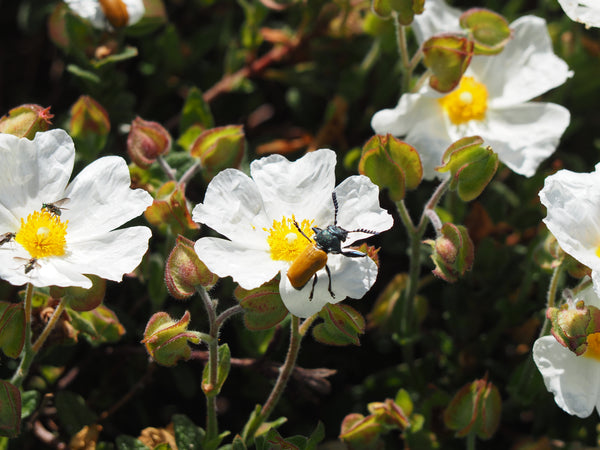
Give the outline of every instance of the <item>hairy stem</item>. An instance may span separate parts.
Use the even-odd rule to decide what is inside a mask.
[[[25,326],[24,347],[21,355],[21,359],[19,365],[12,378],[11,383],[20,388],[24,380],[27,375],[35,354],[35,352],[32,347],[31,340],[31,321],[32,307],[33,285],[28,283],[26,287],[26,293],[24,302],[25,318]]]
[[[205,289],[201,288],[198,291],[204,303],[207,312],[209,323],[209,333],[212,338],[208,343],[208,348],[209,356],[208,363],[209,367],[208,392],[205,390],[207,405],[207,420],[205,441],[209,442],[218,436],[218,426],[216,406],[216,395],[209,391],[217,385],[218,355],[218,330],[217,319],[214,302],[208,295]]]

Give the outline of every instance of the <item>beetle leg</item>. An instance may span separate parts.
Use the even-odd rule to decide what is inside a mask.
[[[326,264],[325,267],[328,277],[328,290],[332,298],[335,298],[335,295],[333,291],[332,292],[331,279],[331,273],[329,268]]]
[[[309,301],[312,301],[315,287],[318,279],[316,272],[313,278],[313,282],[311,288],[311,290],[309,296]]]

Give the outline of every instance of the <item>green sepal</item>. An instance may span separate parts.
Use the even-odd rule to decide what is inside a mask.
[[[315,326],[312,330],[313,336],[316,340],[324,344],[341,346],[351,344],[360,345],[359,335],[364,333],[365,329],[365,319],[359,312],[349,306],[341,304],[328,304],[317,314],[323,321]]]
[[[567,348],[579,356],[586,352],[588,345],[588,336],[596,333],[600,333],[600,309],[592,305],[586,305],[582,299],[577,301],[568,301],[559,307],[552,307],[547,309],[546,315],[552,324],[551,332],[560,344]]]
[[[6,356],[13,358],[18,358],[23,348],[25,340],[25,313],[23,303],[13,303],[0,301],[0,347]]]
[[[367,176],[382,189],[387,188],[391,199],[397,201],[404,199],[406,189],[413,190],[420,184],[423,174],[423,170],[419,154],[415,148],[387,133],[387,136],[376,135],[369,139],[363,147],[358,167],[359,173]]]
[[[474,42],[474,53],[482,55],[493,55],[501,52],[512,37],[512,32],[506,19],[501,15],[485,8],[473,8],[464,12],[459,19],[459,23],[462,28],[468,30]]]
[[[379,448],[380,438],[382,431],[382,426],[374,415],[364,416],[358,413],[353,413],[346,416],[342,421],[339,439],[348,445],[354,450],[369,450]]]
[[[21,395],[19,389],[8,381],[0,380],[0,436],[4,436],[12,438],[18,436],[20,433],[21,419]]]
[[[483,139],[478,136],[471,136],[460,139],[452,144],[445,152],[442,158],[442,166],[436,167],[435,170],[441,173],[449,172],[451,177],[450,190],[456,190],[462,201],[471,201],[479,196],[493,177],[499,165],[498,155],[494,153],[491,147],[483,147]]]
[[[172,181],[168,181],[161,186],[156,193],[153,202],[144,212],[144,217],[153,225],[157,226],[160,231],[165,234],[169,232],[176,235],[185,233],[199,228],[198,224],[192,220],[190,209],[188,202],[185,196],[185,184]]]
[[[397,14],[399,23],[406,26],[411,24],[414,19],[414,15],[423,13],[425,0],[372,0],[371,4],[373,12],[377,15],[383,18],[389,18],[393,12]]]
[[[230,360],[231,360],[230,350],[227,344],[224,344],[218,347],[218,361],[216,385],[212,385],[209,380],[210,376],[210,363],[208,362],[205,366],[203,371],[202,386],[204,394],[208,397],[213,397],[219,394],[226,380],[230,370],[231,364]]]
[[[238,286],[234,292],[234,296],[239,300],[240,304],[244,310],[244,321],[246,328],[256,331],[269,329],[277,325],[288,315],[288,311],[281,299],[279,292],[279,281],[277,277],[255,289],[247,290]]]
[[[106,280],[103,279],[95,275],[86,275],[92,282],[92,287],[87,289],[79,287],[51,287],[50,289],[51,295],[55,298],[61,298],[61,301],[65,301],[67,307],[75,311],[81,312],[86,311],[90,311],[99,306],[104,298],[106,290]]]
[[[423,43],[422,48],[424,56],[423,62],[428,69],[432,72],[429,81],[430,86],[439,92],[446,93],[454,89],[458,84],[462,76],[469,65],[473,55],[474,49],[474,45],[473,41],[463,36],[448,33],[433,36]]]
[[[200,134],[192,144],[190,148],[190,153],[194,158],[199,158],[206,173],[208,180],[220,171],[226,168],[239,168],[241,162],[245,151],[245,134],[241,125],[230,125],[205,130]]]

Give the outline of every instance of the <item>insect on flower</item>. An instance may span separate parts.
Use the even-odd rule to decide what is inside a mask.
[[[33,270],[34,268],[38,268],[42,266],[37,262],[37,258],[30,258],[30,259],[19,257],[14,257],[14,260],[22,262],[24,262],[23,267],[24,265],[24,270],[25,274],[27,274]]]
[[[356,250],[346,249],[342,249],[341,243],[345,241],[349,233],[358,232],[373,234],[377,234],[377,232],[364,229],[347,230],[337,225],[338,204],[335,192],[333,192],[332,197],[334,208],[334,223],[323,229],[317,227],[313,227],[314,235],[313,239],[309,238],[301,229],[296,221],[293,222],[299,232],[314,245],[309,245],[292,263],[288,270],[287,275],[290,282],[293,287],[298,290],[302,289],[312,277],[313,281],[308,300],[312,300],[316,283],[318,279],[317,272],[324,267],[328,276],[328,290],[332,298],[336,298],[331,286],[331,273],[327,263],[328,253],[335,254],[341,254],[348,257],[365,257],[366,254]]]
[[[5,232],[7,233],[0,234],[0,246],[4,244],[9,242],[15,238],[16,234],[12,232]]]
[[[64,198],[51,203],[42,203],[42,205],[41,209],[46,209],[51,213],[56,215],[57,216],[61,216],[61,210],[66,210],[69,208],[65,208],[61,206],[66,204],[71,200],[68,198]]]
[[[116,28],[120,28],[124,27],[128,24],[129,18],[127,7],[123,1],[124,0],[99,0],[102,11],[106,17],[110,24]]]

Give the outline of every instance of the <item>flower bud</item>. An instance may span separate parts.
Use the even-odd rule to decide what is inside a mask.
[[[167,154],[171,146],[171,136],[163,126],[156,122],[147,121],[138,117],[132,122],[127,141],[127,151],[131,159],[139,166],[143,168],[147,168],[155,161],[158,156]]]
[[[358,169],[360,174],[368,176],[371,180],[381,188],[387,188],[392,200],[397,201],[404,199],[406,189],[414,189],[420,184],[423,173],[421,161],[417,151],[410,145],[397,139],[388,133],[386,136],[374,135],[363,147]]]
[[[431,246],[433,250],[431,257],[436,267],[433,271],[434,275],[438,276],[448,282],[455,282],[458,278],[471,269],[474,259],[474,246],[469,236],[468,231],[464,226],[458,226],[451,223],[445,223],[440,230],[440,236],[434,241],[430,240],[424,241]]]
[[[217,276],[208,270],[204,263],[199,259],[194,249],[194,242],[180,235],[178,236],[174,247],[166,261],[165,274],[165,281],[170,294],[177,299],[185,299],[196,293],[196,287],[201,286],[208,288],[212,287],[218,280]]]
[[[372,10],[381,17],[385,18],[390,16],[392,12],[397,13],[399,22],[403,25],[410,25],[413,21],[415,14],[419,14],[423,13],[425,0],[372,0]]]
[[[205,131],[200,134],[193,143],[190,150],[192,156],[199,158],[210,179],[220,171],[226,168],[238,168],[242,160],[245,147],[245,137],[242,126],[230,126],[213,128]]]
[[[181,359],[188,360],[191,355],[191,350],[188,345],[188,341],[196,344],[200,343],[200,337],[198,332],[190,331],[187,330],[190,320],[190,315],[187,310],[184,315],[179,321],[175,321],[166,312],[159,312],[154,314],[150,319],[146,327],[144,334],[144,339],[140,342],[144,343],[149,354],[156,362],[164,366],[173,366]]]
[[[80,97],[72,106],[70,112],[71,116],[69,124],[70,132],[79,150],[84,152],[91,158],[101,151],[104,146],[111,127],[108,114],[104,108],[96,101],[92,98],[84,95]]]
[[[423,61],[425,65],[432,73],[429,83],[432,88],[443,93],[449,92],[457,86],[462,76],[470,63],[473,55],[474,45],[472,40],[458,35],[450,34],[440,34],[432,37],[423,43],[422,48],[424,55]]]
[[[173,181],[169,181],[159,188],[156,194],[152,205],[145,210],[144,215],[148,222],[158,227],[161,232],[165,233],[169,230],[174,234],[184,234],[186,231],[198,229],[199,225],[192,220],[187,201],[185,197],[185,184],[178,184]]]
[[[50,113],[50,107],[44,108],[35,104],[24,104],[10,110],[8,114],[0,118],[0,132],[14,135],[20,137],[25,137],[31,140],[38,131],[47,131],[54,115]]]
[[[409,418],[402,408],[391,399],[387,399],[383,402],[373,402],[368,404],[368,409],[373,415],[377,417],[378,422],[397,429],[403,430],[410,426]]]
[[[588,336],[592,334],[600,332],[600,310],[592,305],[586,305],[583,300],[566,299],[568,300],[558,308],[552,307],[547,309],[546,315],[552,324],[551,332],[559,343],[579,356],[586,352],[588,345]]]
[[[498,389],[492,383],[487,381],[487,374],[484,379],[480,379],[466,385],[455,395],[444,412],[444,421],[447,427],[456,431],[456,437],[464,437],[470,434],[475,434],[482,439],[490,439],[499,427],[502,404],[501,398]]]
[[[341,430],[339,438],[353,450],[364,450],[376,448],[380,440],[380,436],[382,431],[382,426],[374,415],[370,415],[366,417],[361,414],[354,413],[346,416],[341,425]]]
[[[497,154],[492,151],[491,147],[483,147],[483,139],[477,135],[460,139],[448,147],[442,158],[443,165],[435,168],[439,173],[449,172],[451,177],[450,190],[456,190],[462,201],[470,201],[478,197],[491,180],[497,169],[499,163]]]

